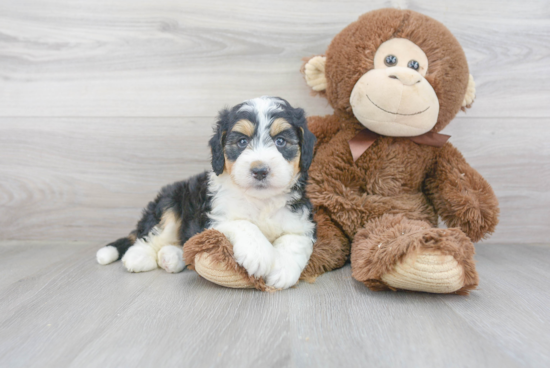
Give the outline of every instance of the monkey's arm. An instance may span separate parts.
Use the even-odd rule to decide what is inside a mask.
[[[317,137],[316,148],[320,145],[328,142],[337,132],[341,124],[339,120],[333,115],[327,115],[325,116],[312,116],[307,118],[308,124],[308,129]]]
[[[329,214],[332,219],[337,222],[347,236],[353,237],[358,230],[363,227],[365,223],[372,219],[380,217],[386,214],[406,214],[409,218],[414,219],[430,221],[429,215],[425,215],[430,210],[419,208],[418,201],[400,200],[396,197],[389,197],[377,195],[371,195],[354,190],[342,180],[343,175],[325,171],[322,173],[313,173],[310,177],[307,188],[308,196],[313,204],[318,208],[324,208]],[[325,167],[331,167],[331,163],[327,163]]]
[[[460,152],[447,142],[440,150],[435,166],[425,181],[424,190],[432,202],[438,213],[449,227],[459,227],[475,242],[494,232],[498,219],[499,212],[498,201],[491,187],[483,177],[467,163]]]

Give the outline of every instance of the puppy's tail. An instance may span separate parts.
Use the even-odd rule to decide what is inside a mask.
[[[97,251],[96,256],[97,262],[102,265],[106,265],[121,259],[128,249],[135,243],[136,239],[136,231],[134,231],[127,236],[128,237],[121,238],[113,242],[108,244]]]

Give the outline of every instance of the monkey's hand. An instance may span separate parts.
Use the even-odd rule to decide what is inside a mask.
[[[392,206],[393,202],[391,198],[380,196],[361,193],[345,186],[338,178],[325,177],[319,180],[312,176],[307,188],[308,196],[313,204],[317,207],[325,208],[329,213],[331,218],[339,224],[342,229],[349,237],[353,237],[356,232],[369,220],[398,209]]]
[[[459,227],[469,236],[472,241],[477,242],[493,232],[498,222],[499,209],[497,199],[490,185],[477,171],[470,167],[458,150],[448,143],[440,149],[436,165],[425,181],[425,192],[431,200],[437,211],[448,227]]]
[[[308,124],[308,129],[316,136],[317,140],[315,147],[317,147],[330,141],[330,140],[338,131],[340,127],[341,123],[338,118],[333,115],[329,115],[325,116],[311,116],[307,118]]]

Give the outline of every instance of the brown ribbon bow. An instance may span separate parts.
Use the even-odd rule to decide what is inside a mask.
[[[371,146],[380,135],[365,128],[359,132],[356,136],[349,141],[350,148],[354,162]],[[432,132],[428,132],[419,136],[407,137],[400,137],[403,138],[407,138],[418,144],[440,147],[446,143],[451,136]]]

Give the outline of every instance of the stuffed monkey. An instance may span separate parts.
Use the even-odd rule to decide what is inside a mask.
[[[475,97],[475,86],[462,48],[448,29],[436,20],[410,10],[382,9],[365,14],[338,34],[331,43],[325,56],[316,56],[308,60],[303,67],[306,81],[313,91],[325,97],[334,109],[334,115],[309,118],[309,128],[318,138],[310,174],[307,193],[317,211],[318,240],[305,275],[314,276],[343,265],[350,256],[353,277],[373,290],[401,289],[438,293],[457,293],[466,294],[478,285],[478,275],[475,268],[473,242],[477,242],[493,232],[498,221],[498,201],[486,180],[466,162],[460,152],[446,140],[450,137],[440,133],[460,111],[470,107]],[[447,224],[448,229],[438,228],[438,216]]]
[[[317,238],[309,263],[302,275],[302,279],[311,280],[325,272],[341,267],[350,259],[353,277],[373,290],[407,290],[440,293],[466,294],[478,285],[478,277],[473,259],[474,243],[492,233],[498,222],[498,201],[486,180],[468,164],[458,150],[447,141],[449,136],[440,133],[459,111],[471,107],[475,96],[475,86],[462,48],[447,28],[433,18],[408,10],[382,9],[367,13],[348,26],[334,38],[324,56],[311,57],[303,67],[306,81],[314,92],[326,98],[335,111],[333,115],[309,117],[308,126],[318,139],[309,173],[307,192],[316,212]],[[232,257],[230,244],[224,237],[207,231],[190,240],[184,248],[185,258],[204,277],[224,286],[266,288],[262,280],[251,279]],[[449,228],[437,228],[439,216]]]

